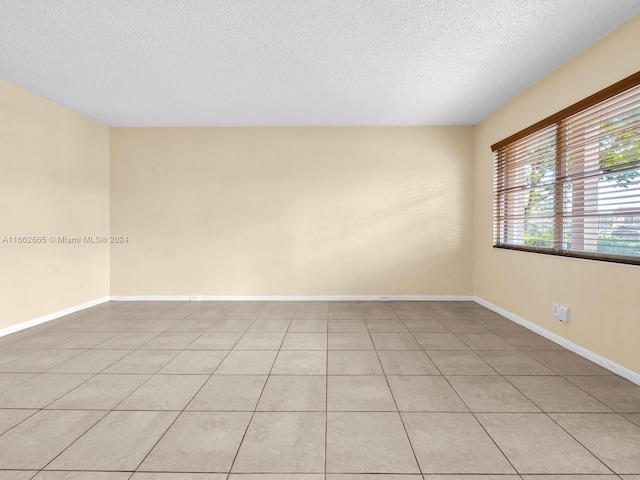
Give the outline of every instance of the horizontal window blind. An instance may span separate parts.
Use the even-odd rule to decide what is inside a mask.
[[[579,108],[564,109],[565,114],[552,116],[550,121],[539,122],[537,130],[527,129],[494,146],[495,175],[494,180],[494,246],[627,263],[640,264],[640,75],[636,74],[632,83],[626,78],[617,89],[604,89],[607,95],[593,96]]]

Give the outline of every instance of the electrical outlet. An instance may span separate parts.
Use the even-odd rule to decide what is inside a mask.
[[[553,315],[561,321],[565,322],[569,322],[570,316],[570,307],[561,304],[553,303]]]
[[[189,300],[192,301],[196,301],[198,300],[198,296],[197,295],[193,295],[189,297]]]
[[[570,314],[570,308],[567,306],[563,306],[561,305],[558,311],[558,316],[559,320],[565,322],[569,322]]]

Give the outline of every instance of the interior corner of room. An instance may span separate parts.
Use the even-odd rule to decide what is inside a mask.
[[[271,298],[471,298],[635,380],[640,379],[640,358],[637,347],[640,336],[640,267],[492,249],[493,164],[490,144],[640,69],[637,47],[640,41],[640,19],[637,15],[476,125],[467,127],[270,127],[110,128],[7,82],[0,80],[0,195],[2,235],[44,236],[38,245],[0,245],[0,332],[8,333],[114,298]],[[553,302],[571,306],[571,323],[560,323],[550,312]]]

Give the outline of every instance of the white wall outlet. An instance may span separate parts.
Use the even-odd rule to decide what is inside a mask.
[[[559,319],[561,321],[565,322],[569,322],[570,316],[570,307],[563,305],[555,303],[553,303],[553,315]]]

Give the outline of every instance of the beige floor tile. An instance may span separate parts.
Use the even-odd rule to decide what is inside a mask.
[[[152,472],[136,472],[131,478],[130,480],[227,480],[227,474],[199,473],[174,473]]]
[[[415,333],[414,335],[419,344],[426,350],[430,351],[443,350],[470,350],[458,337],[451,333]]]
[[[504,334],[525,334],[529,332],[529,330],[522,326],[516,323],[506,319],[479,319],[475,321],[488,330],[501,336]]]
[[[257,411],[320,411],[324,412],[326,409],[326,379],[324,376],[304,375],[293,376],[277,375],[273,375],[269,377],[257,407]]]
[[[0,435],[7,431],[39,411],[38,410],[16,409],[0,409]]]
[[[551,414],[550,416],[583,445],[617,474],[640,474],[640,427],[619,415],[613,414],[564,414]]]
[[[369,333],[328,333],[328,350],[375,350]]]
[[[437,319],[450,331],[454,333],[479,333],[488,332],[487,329],[477,322],[469,319],[465,317],[448,318],[442,318],[439,314],[434,317]]]
[[[357,319],[355,320],[328,320],[328,331],[334,333],[365,333],[369,332],[363,319]]]
[[[224,333],[243,333],[247,331],[254,321],[255,320],[239,319],[229,319],[223,318],[210,327],[207,331],[207,333],[217,333],[215,332]]]
[[[307,319],[309,320],[301,319],[294,319],[289,326],[288,332],[301,333],[326,333],[328,329],[328,320],[324,319]]]
[[[616,480],[621,478],[615,475],[523,475],[520,477],[524,480]]]
[[[402,376],[388,375],[388,380],[396,402],[400,411],[413,412],[467,412],[468,410],[457,394],[451,387],[444,377],[440,376]]]
[[[233,474],[233,473],[229,475],[228,480],[324,480],[325,478],[324,474]]]
[[[37,374],[4,373],[0,373],[0,394],[35,377]]]
[[[204,385],[189,404],[187,410],[232,411],[253,411],[263,390],[267,377],[266,375],[213,375]]]
[[[80,354],[84,350],[76,349],[60,349],[56,350],[43,350],[37,351],[13,361],[0,366],[0,372],[15,373],[43,373],[60,364]]]
[[[385,475],[369,474],[326,474],[326,480],[421,480],[424,478],[420,475],[391,475],[387,474]]]
[[[252,419],[233,466],[232,471],[238,473],[257,473],[261,472],[280,473],[323,473],[325,463],[325,414],[314,412],[256,412]]]
[[[3,349],[0,352],[0,366],[14,361],[18,359],[27,356],[32,352],[29,350],[18,350],[20,349],[13,350]]]
[[[363,320],[364,318],[362,314],[359,310],[355,309],[345,308],[329,308],[329,320]]]
[[[365,320],[398,320],[398,318],[394,311],[390,308],[369,307],[362,309],[362,314]]]
[[[53,471],[42,471],[35,476],[33,480],[127,480],[131,477],[131,472],[75,472]]]
[[[422,348],[411,333],[370,333],[376,350],[422,350]]]
[[[204,333],[189,345],[188,349],[203,350],[231,350],[240,339],[242,336],[242,332],[216,332],[214,333]]]
[[[493,375],[494,376],[455,376],[449,377],[449,381],[455,390],[472,412],[539,412],[540,409],[502,377]]]
[[[595,474],[610,473],[609,469],[574,439],[548,417],[544,414],[526,413],[484,413],[475,415],[520,474]]]
[[[172,360],[163,367],[158,373],[163,374],[212,374],[224,359],[228,353],[227,351],[211,350],[187,350],[180,353]]]
[[[282,350],[302,350],[306,351],[313,350],[319,350],[323,351],[327,350],[327,333],[308,333],[288,332],[285,337],[281,347]]]
[[[408,330],[402,321],[398,319],[394,320],[386,319],[366,319],[366,313],[365,316],[365,323],[369,332],[386,333],[399,333],[408,332]]]
[[[48,405],[90,378],[91,374],[40,374],[0,394],[0,408],[43,408]]]
[[[148,319],[150,320],[145,320],[128,329],[129,332],[153,332],[158,333],[163,332],[178,322],[178,319],[167,319],[163,320],[155,319]]]
[[[438,368],[443,375],[489,375],[498,374],[487,363],[474,352],[468,351],[428,351],[428,355]]]
[[[163,434],[177,417],[178,412],[111,412],[47,466],[47,470],[87,470],[110,471],[134,471]]]
[[[552,350],[550,351],[528,351],[527,353],[532,357],[555,372],[560,375],[613,375],[611,372],[590,361],[583,358],[567,350]]]
[[[477,351],[476,353],[480,356],[496,370],[502,375],[554,375],[555,373],[525,353],[518,351]]]
[[[303,320],[324,320],[326,326],[326,322],[328,318],[328,307],[324,308],[312,309],[298,309],[294,314],[293,319],[294,321]]]
[[[247,332],[243,336],[234,346],[234,350],[279,350],[285,335],[284,333],[272,333],[268,332],[262,333],[256,333]]]
[[[31,349],[39,349],[48,348],[57,343],[74,335],[74,332],[57,332],[51,330],[51,326],[42,324],[27,330],[27,336],[11,344],[18,348]],[[37,331],[40,329],[45,329],[43,330]]]
[[[206,332],[216,323],[216,319],[204,319],[188,318],[177,322],[169,328],[168,327],[167,332],[201,333]]]
[[[423,478],[425,480],[519,480],[522,478],[517,475],[424,475]]]
[[[404,320],[403,322],[409,331],[415,333],[451,333],[448,329],[437,320]]]
[[[354,375],[349,375],[345,376],[329,376],[327,380],[327,411],[352,411],[356,412],[375,411],[397,411],[395,403],[385,377],[382,375],[366,375],[362,376]]]
[[[184,412],[180,416],[149,454],[139,468],[144,471],[191,472],[228,472],[231,466],[252,414],[245,412]]]
[[[384,371],[388,375],[438,375],[439,371],[424,351],[379,351],[378,355]]]
[[[473,416],[466,413],[403,413],[402,417],[412,445],[423,473],[463,473],[486,474],[504,474],[515,473],[510,464]]]
[[[148,375],[99,374],[85,382],[57,400],[47,407],[51,409],[105,410],[110,410],[114,408],[123,400],[149,379]]]
[[[262,332],[266,333],[273,332],[277,332],[282,333],[287,332],[291,319],[272,319],[270,320],[258,320],[252,324],[248,331],[249,332]]]
[[[532,333],[500,333],[500,337],[520,350],[526,351],[529,350],[562,350],[563,348],[559,345],[539,335]]]
[[[35,471],[26,471],[4,470],[0,470],[0,480],[30,480],[39,472]]]
[[[184,320],[205,320],[210,322],[214,322],[223,317],[228,310],[217,305],[213,306],[209,306],[207,305],[203,308],[197,308],[190,312]]]
[[[317,351],[279,351],[271,373],[274,375],[325,375],[327,370],[327,352]]]
[[[232,351],[222,362],[215,372],[215,374],[269,374],[277,354],[277,351]]]
[[[562,377],[558,376],[511,376],[506,378],[526,396],[545,412],[612,412],[609,408],[594,398],[572,384]]]
[[[269,302],[260,314],[258,318],[259,320],[288,319],[292,318],[298,307],[298,302],[292,301],[285,301],[279,302]]]
[[[623,416],[625,416],[625,417],[637,425],[640,426],[640,414],[628,414]]]
[[[433,320],[433,314],[426,311],[422,309],[395,309],[394,307],[394,311],[398,317],[402,320]]]
[[[174,358],[176,357],[179,352],[175,350],[136,350],[104,370],[104,373],[137,374],[155,374]]]
[[[328,368],[327,373],[330,375],[370,375],[383,374],[381,364],[375,351],[328,351]]]
[[[327,451],[326,468],[327,473],[347,473],[351,472],[368,473],[420,473],[399,414],[394,412],[327,412]]]
[[[134,392],[117,406],[117,410],[182,410],[192,399],[208,378],[208,375],[155,375]]]
[[[611,375],[606,377],[602,376],[568,376],[566,379],[617,412],[624,413],[640,413],[640,387],[621,377]]]
[[[104,416],[105,412],[71,411],[40,411],[12,429],[0,437],[0,452],[2,452],[2,469],[41,469]]]
[[[54,367],[47,373],[97,373],[101,372],[130,353],[132,350],[124,350],[89,350],[74,357],[69,360]]]
[[[186,348],[195,340],[200,336],[200,333],[186,332],[168,332],[160,334],[139,348],[144,349],[156,349],[160,350],[167,349],[173,349],[182,350]]]
[[[136,349],[148,342],[160,333],[158,332],[123,332],[118,334],[95,346],[96,349],[106,349],[110,350],[119,349],[126,349],[124,350]]]
[[[54,344],[52,348],[89,349],[118,334],[118,332],[82,332],[74,335]]]
[[[516,347],[508,343],[494,333],[458,333],[457,335],[467,346],[473,350],[486,350],[484,351],[496,350],[500,351],[505,350],[516,350]]]

